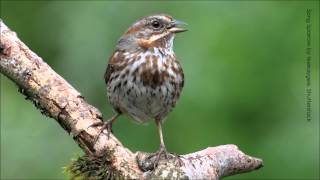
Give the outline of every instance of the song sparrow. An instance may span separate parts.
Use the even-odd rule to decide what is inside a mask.
[[[176,33],[187,31],[180,25],[186,24],[181,21],[175,20],[171,16],[163,14],[158,14],[142,18],[135,22],[122,36],[118,42],[115,51],[109,60],[104,78],[107,85],[107,90],[108,98],[116,113],[112,118],[105,123],[103,128],[107,128],[110,133],[112,124],[120,114],[126,113],[135,120],[139,122],[146,122],[150,120],[155,120],[159,132],[160,140],[160,149],[157,153],[160,157],[163,153],[167,154],[162,133],[162,124],[169,113],[176,104],[184,84],[184,75],[180,64],[175,55],[173,48],[173,41]]]

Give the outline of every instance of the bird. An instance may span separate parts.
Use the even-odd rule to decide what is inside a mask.
[[[113,53],[109,59],[104,77],[107,89],[107,97],[115,112],[115,114],[107,121],[103,122],[103,126],[100,130],[107,129],[109,134],[112,129],[112,125],[119,116],[123,114],[127,115],[137,122],[144,123],[155,120],[160,138],[160,147],[156,154],[160,158],[163,153],[166,158],[169,153],[166,148],[163,137],[162,126],[166,118],[175,106],[179,98],[184,85],[184,75],[182,67],[173,50],[173,44],[176,34],[187,31],[185,27],[186,23],[175,19],[171,16],[166,14],[156,14],[144,17],[134,22],[120,38]]]

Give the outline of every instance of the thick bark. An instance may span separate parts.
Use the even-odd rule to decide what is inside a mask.
[[[16,83],[22,93],[45,115],[53,118],[69,133],[89,157],[102,157],[108,159],[108,166],[117,176],[131,179],[152,178],[165,178],[216,179],[244,172],[248,172],[262,167],[262,160],[257,158],[251,157],[243,153],[234,145],[227,145],[212,147],[193,153],[181,156],[182,162],[178,163],[176,159],[166,160],[161,160],[158,167],[150,171],[144,171],[141,169],[148,169],[153,163],[145,159],[149,154],[140,152],[134,153],[122,145],[120,141],[111,133],[109,138],[103,132],[95,143],[94,139],[98,135],[100,127],[89,127],[93,124],[102,121],[102,116],[100,111],[86,102],[79,92],[54,71],[38,56],[27,47],[4,23],[0,20],[1,37],[0,50],[0,72]]]

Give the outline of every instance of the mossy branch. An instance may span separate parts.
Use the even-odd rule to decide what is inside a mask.
[[[262,160],[257,158],[251,157],[243,153],[234,145],[226,145],[215,147],[211,147],[204,150],[181,156],[183,163],[179,165],[173,160],[163,160],[156,169],[146,171],[153,163],[145,159],[149,154],[140,152],[134,153],[122,145],[121,142],[111,133],[109,139],[105,133],[101,134],[96,142],[94,140],[99,133],[99,127],[89,127],[93,124],[102,121],[102,115],[99,110],[87,103],[78,91],[75,89],[38,56],[33,52],[17,37],[16,33],[12,31],[0,20],[1,39],[0,48],[0,72],[17,84],[21,93],[34,103],[37,108],[45,115],[53,118],[68,132],[85,152],[86,156],[81,158],[66,170],[72,173],[74,178],[96,179],[117,178],[142,179],[160,178],[171,179],[177,178],[182,179],[219,179],[223,177],[254,170],[262,167]]]

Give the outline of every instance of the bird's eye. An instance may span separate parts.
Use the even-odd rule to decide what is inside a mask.
[[[161,26],[160,22],[157,20],[155,20],[151,22],[152,27],[156,29],[160,28]]]

